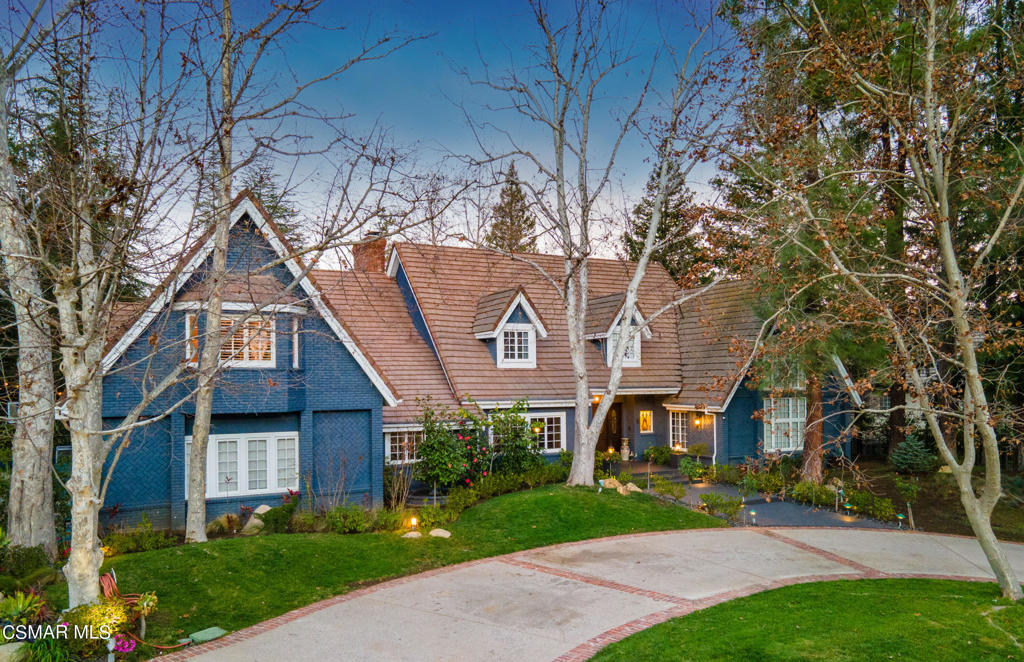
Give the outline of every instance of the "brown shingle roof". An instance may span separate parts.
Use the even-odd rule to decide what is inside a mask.
[[[397,390],[402,400],[396,407],[383,407],[383,420],[384,424],[413,422],[420,412],[420,406],[415,399],[429,395],[435,407],[457,408],[458,403],[454,397],[436,356],[415,327],[397,283],[385,274],[377,272],[316,270],[312,273],[324,295],[334,309],[346,311],[345,322],[349,331],[384,373],[389,381]]]
[[[587,335],[607,333],[612,323],[625,303],[626,291],[612,294],[591,299],[588,304],[585,332]]]
[[[501,290],[481,296],[477,303],[476,314],[474,319],[473,330],[474,334],[493,332],[515,297],[517,293],[521,291],[518,287]]]
[[[667,403],[698,408],[708,407],[721,408],[737,383],[742,378],[747,362],[750,346],[758,337],[762,324],[753,307],[755,296],[748,281],[733,281],[720,283],[680,305],[679,338],[682,384],[680,392]],[[699,292],[699,288],[678,294]]]
[[[530,254],[523,259],[508,257],[487,250],[399,243],[395,246],[440,354],[440,359],[458,397],[469,395],[479,400],[500,400],[527,397],[534,399],[572,399],[575,394],[575,379],[569,355],[567,325],[560,297],[554,285],[526,260],[535,264],[557,279],[564,269],[562,256]],[[535,310],[544,320],[549,337],[537,339],[537,369],[498,369],[486,343],[474,337],[479,301],[488,294],[522,287]],[[676,316],[673,311],[656,318],[649,326],[653,337],[642,340],[642,367],[623,369],[622,388],[677,389],[680,377]],[[616,260],[590,259],[590,296],[595,299],[623,292],[633,273],[633,264]],[[641,285],[639,300],[645,310],[656,310],[671,301],[677,286],[660,266],[652,265]],[[587,341],[588,370],[595,389],[607,381],[608,369],[597,345]]]

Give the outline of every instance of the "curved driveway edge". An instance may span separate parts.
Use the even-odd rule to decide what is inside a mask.
[[[792,584],[842,579],[923,577],[977,581],[994,581],[981,549],[973,538],[901,531],[828,528],[757,528],[650,532],[567,543],[462,563],[392,580],[317,602],[204,644],[162,656],[160,660],[242,661],[296,659],[481,660],[488,662],[532,660],[585,661],[603,647],[652,625],[736,598]],[[1002,543],[1019,574],[1024,576],[1024,544]]]

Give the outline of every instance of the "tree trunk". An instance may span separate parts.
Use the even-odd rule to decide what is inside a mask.
[[[904,442],[906,438],[905,430],[906,426],[906,391],[903,385],[899,383],[895,383],[889,387],[889,405],[891,409],[888,419],[888,446],[887,455],[891,454],[897,446]]]
[[[206,469],[214,384],[219,367],[221,345],[222,289],[225,270],[231,211],[232,151],[232,133],[233,127],[232,94],[233,58],[231,0],[223,0],[222,25],[222,53],[220,62],[221,82],[221,121],[216,133],[220,164],[217,183],[217,207],[214,217],[215,228],[211,270],[208,276],[209,287],[206,309],[204,343],[199,362],[199,383],[196,393],[187,500],[186,542],[206,542]]]
[[[807,391],[807,409],[805,425],[801,473],[804,480],[820,485],[823,481],[823,457],[824,451],[822,395],[821,382],[817,375],[810,375],[807,379],[806,387]]]
[[[567,285],[565,307],[568,319],[569,329],[570,354],[576,380],[574,457],[567,482],[568,486],[592,486],[594,482],[594,458],[598,435],[591,430],[602,408],[598,407],[594,414],[594,421],[591,420],[591,399],[585,352],[586,348],[583,330],[586,305],[586,292],[577,279],[571,277]],[[600,431],[600,423],[596,428]]]
[[[8,536],[12,544],[27,546],[41,545],[51,558],[56,558],[57,548],[54,521],[51,465],[54,422],[54,384],[51,338],[44,326],[47,314],[35,265],[25,257],[32,254],[28,240],[16,216],[12,201],[16,187],[5,131],[0,144],[0,247],[4,255],[4,268],[14,309],[18,334],[18,414],[12,446],[12,466],[8,512]],[[8,127],[7,97],[9,93],[5,78],[0,87],[0,127]]]

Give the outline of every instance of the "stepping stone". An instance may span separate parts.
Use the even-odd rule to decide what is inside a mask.
[[[411,531],[406,533],[401,537],[406,538],[418,538],[422,537],[422,533],[418,531]]]
[[[429,535],[433,537],[448,538],[452,535],[448,530],[437,528],[430,530]]]
[[[228,634],[224,629],[214,626],[189,635],[189,637],[193,643],[198,644],[204,643]]]

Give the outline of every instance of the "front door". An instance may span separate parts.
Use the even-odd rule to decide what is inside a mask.
[[[620,450],[620,446],[622,435],[622,407],[621,403],[613,403],[606,415],[599,438],[598,445],[598,451],[605,452],[611,448],[617,452]]]

